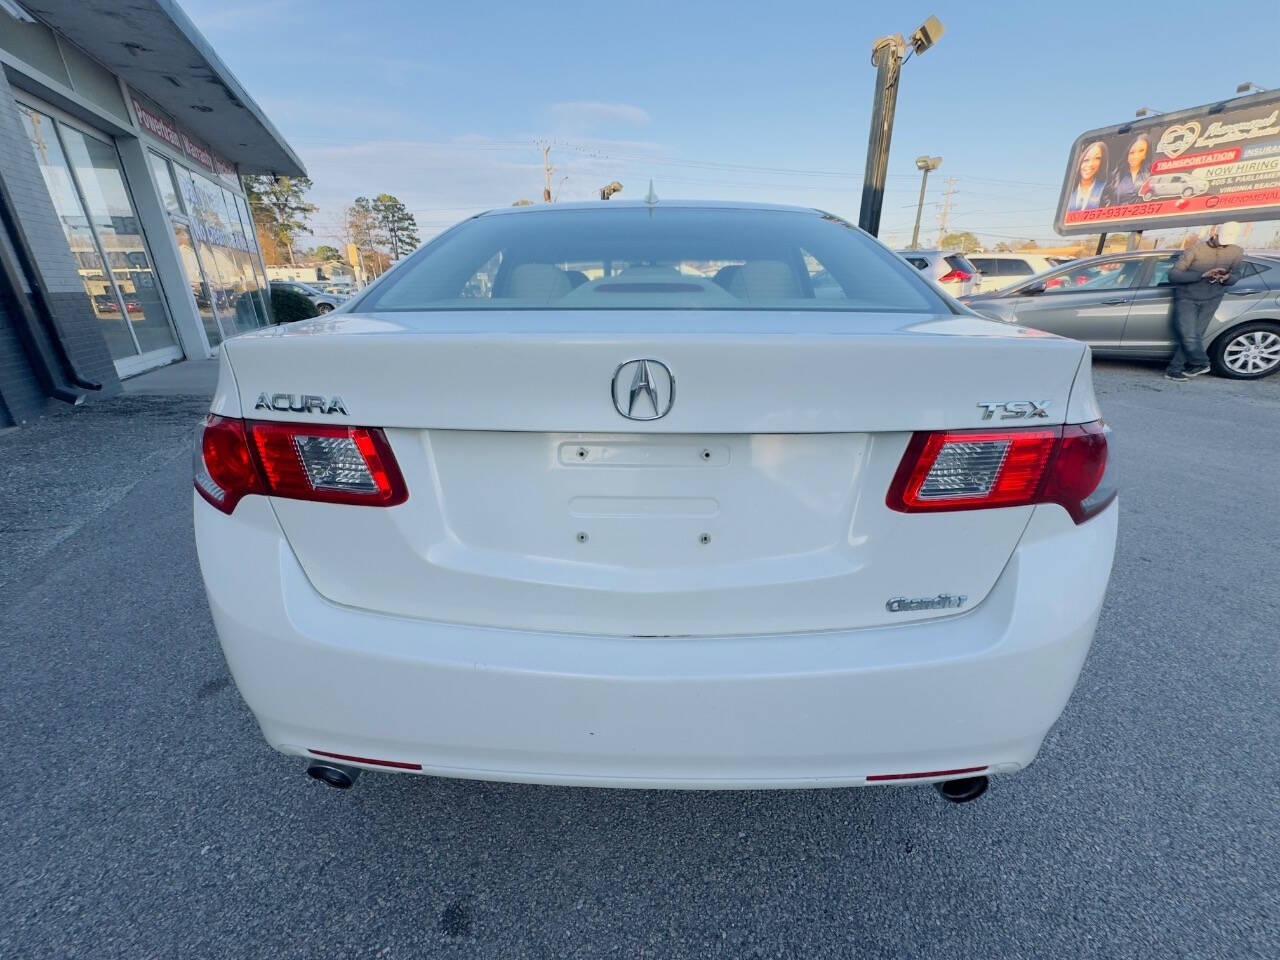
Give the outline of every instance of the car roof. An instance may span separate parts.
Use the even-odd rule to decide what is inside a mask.
[[[740,201],[725,201],[682,199],[660,199],[652,204],[642,200],[624,200],[614,199],[606,201],[594,201],[530,204],[492,209],[477,215],[481,217],[559,212],[575,210],[658,209],[670,208],[691,209],[732,209],[789,212],[823,216],[832,216],[813,207]]]
[[[1098,255],[1093,255],[1072,260],[1068,263],[1061,264],[1062,267],[1075,267],[1097,261],[1111,261],[1119,259],[1139,259],[1179,255],[1186,250],[1182,248],[1164,248],[1160,249],[1139,251],[1128,251]],[[1245,256],[1251,258],[1275,259],[1280,257],[1280,250],[1272,254],[1250,252],[1246,251]]]

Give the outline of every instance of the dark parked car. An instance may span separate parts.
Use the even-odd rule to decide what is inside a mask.
[[[322,314],[333,310],[348,298],[342,296],[327,294],[308,284],[297,281],[271,281],[270,286],[274,289],[282,289],[305,296],[316,306],[318,312]]]
[[[1167,274],[1183,251],[1150,251],[1088,258],[1043,273],[995,293],[964,297],[960,300],[982,315],[1088,342],[1098,356],[1166,359],[1173,351],[1171,324],[1172,290]],[[1245,258],[1241,279],[1229,289],[1204,337],[1215,374],[1238,379],[1258,379],[1280,370],[1280,258],[1251,254]]]

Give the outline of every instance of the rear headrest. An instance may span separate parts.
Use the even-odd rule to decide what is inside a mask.
[[[739,271],[730,278],[729,292],[737,297],[751,300],[766,299],[799,298],[801,293],[792,268],[782,261],[770,260],[758,260],[745,263]]]
[[[712,278],[714,282],[727,290],[730,289],[733,278],[741,273],[741,266],[731,264],[720,268]]]
[[[508,285],[507,296],[516,299],[525,299],[539,301],[549,301],[557,299],[568,293],[572,286],[569,276],[562,270],[552,265],[531,263],[518,265],[513,269]]]

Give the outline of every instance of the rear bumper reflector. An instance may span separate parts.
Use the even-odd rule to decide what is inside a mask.
[[[422,764],[401,762],[347,755],[308,748],[308,753],[317,756],[336,760],[398,769],[418,771],[422,770]]]
[[[985,765],[975,767],[899,774],[879,775],[870,775],[866,779],[871,782],[921,779],[946,776],[954,776],[979,773],[989,768]]]

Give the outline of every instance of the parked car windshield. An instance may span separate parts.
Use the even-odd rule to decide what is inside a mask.
[[[365,312],[476,309],[614,309],[815,310],[869,312],[951,313],[945,301],[903,261],[843,220],[815,212],[689,207],[621,207],[544,210],[485,216],[467,221],[433,241],[373,288],[354,308]]]

